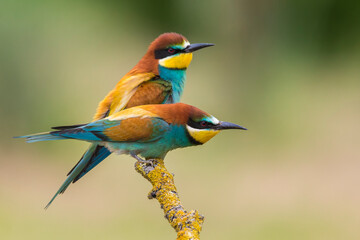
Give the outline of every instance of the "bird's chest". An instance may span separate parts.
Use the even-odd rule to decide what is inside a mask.
[[[170,69],[160,66],[159,65],[159,70],[160,78],[167,81],[171,83],[172,88],[172,92],[167,103],[175,103],[180,102],[180,99],[184,88],[184,84],[186,79],[186,69]]]
[[[161,138],[155,141],[151,142],[145,143],[140,147],[138,148],[139,152],[143,157],[148,158],[164,158],[166,154],[170,151],[174,149],[186,147],[191,146],[191,143],[190,143],[184,127],[180,125],[172,125]]]
[[[171,125],[171,128],[165,135],[162,140],[163,143],[162,144],[166,146],[168,150],[171,150],[177,148],[181,148],[185,147],[190,146],[190,143],[185,129],[184,126],[180,125]]]

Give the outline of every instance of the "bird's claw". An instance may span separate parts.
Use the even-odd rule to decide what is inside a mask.
[[[154,167],[154,159],[148,159],[146,160],[141,158],[135,154],[134,153],[130,153],[131,156],[135,158],[138,162],[143,163],[144,163],[149,166]]]
[[[154,161],[153,163],[154,159],[149,159],[145,160],[141,159],[138,159],[138,161],[154,168]]]

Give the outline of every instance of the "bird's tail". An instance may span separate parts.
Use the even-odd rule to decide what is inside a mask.
[[[78,124],[80,125],[62,126],[57,127],[53,127],[51,128],[56,130],[54,131],[34,134],[14,137],[15,138],[25,138],[28,143],[43,141],[56,140],[67,139],[71,139],[86,140],[84,141],[91,140],[101,140],[95,136],[91,133],[85,131],[82,127],[86,125],[87,124]]]
[[[41,133],[29,135],[23,136],[18,136],[13,138],[25,138],[28,143],[43,141],[56,140],[66,139],[67,138],[57,135],[52,135],[52,132],[49,132],[45,133]]]
[[[65,181],[60,187],[59,189],[52,198],[49,202],[45,207],[45,209],[47,209],[58,195],[64,193],[67,188],[74,180],[78,175],[82,173],[83,169],[87,166],[93,155],[98,145],[96,144],[91,144],[91,145],[87,151],[83,156],[78,163],[72,170],[68,175],[68,176]]]
[[[92,154],[86,164],[83,168],[81,172],[74,178],[73,183],[74,183],[77,181],[101,162],[111,154],[111,153],[106,147],[99,145],[97,145],[95,149],[95,150],[92,151]],[[68,174],[69,175],[73,172],[76,167],[83,161],[83,156],[78,163],[73,167]],[[84,155],[88,153],[87,152],[91,150],[93,148],[89,148],[85,154],[84,152]]]

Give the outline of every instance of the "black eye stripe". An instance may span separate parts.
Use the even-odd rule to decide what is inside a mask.
[[[198,124],[200,124],[200,126],[205,127],[209,124],[208,123],[204,121],[202,121]]]
[[[172,52],[168,50],[171,48],[167,48],[165,49],[161,49],[155,50],[155,59],[160,59],[176,54],[180,52],[183,52],[183,50],[172,48],[171,49],[175,50]]]
[[[203,121],[197,122],[191,119],[190,118],[187,124],[188,125],[193,128],[198,129],[210,129],[215,128],[215,125],[209,122],[205,121]]]

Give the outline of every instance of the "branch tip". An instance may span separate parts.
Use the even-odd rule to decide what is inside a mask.
[[[160,202],[160,207],[164,210],[165,216],[164,216],[177,233],[177,240],[190,240],[188,239],[196,240],[200,239],[199,236],[204,220],[204,216],[200,215],[197,210],[192,210],[188,212],[184,209],[180,201],[176,187],[174,183],[174,174],[169,172],[165,167],[163,159],[150,159],[151,163],[137,162],[135,164],[135,169],[146,179],[152,184],[153,188],[148,195],[149,200],[155,198]]]

